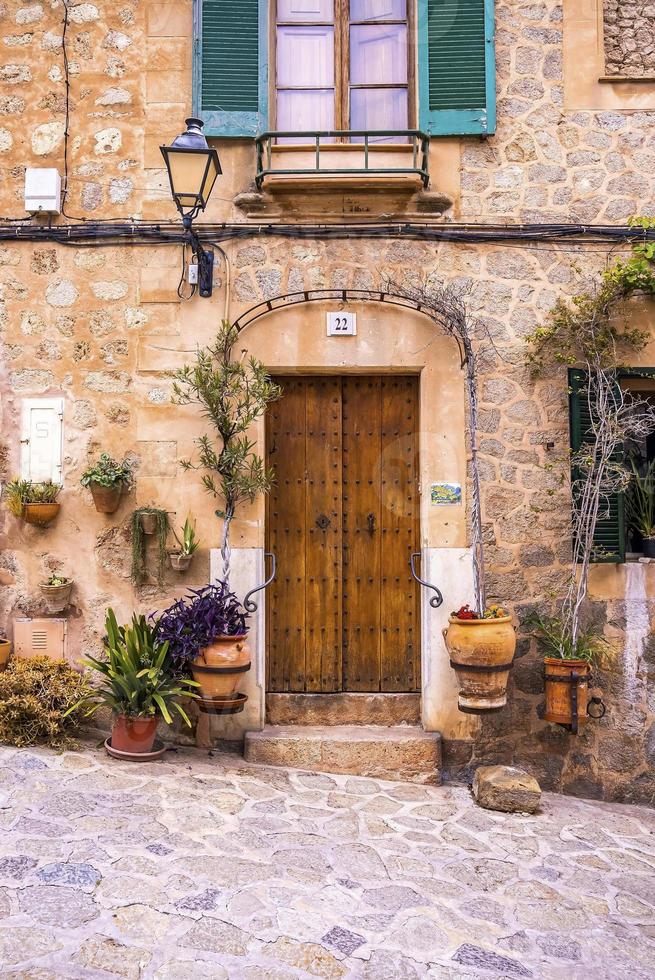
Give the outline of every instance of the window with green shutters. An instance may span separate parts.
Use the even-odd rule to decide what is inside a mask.
[[[625,503],[623,493],[616,493],[611,496],[605,509],[605,515],[598,519],[594,536],[595,553],[591,560],[597,563],[617,563],[625,561],[626,549]],[[585,445],[593,445],[592,414],[593,407],[589,403],[586,372],[573,368],[569,373],[570,409],[570,438],[572,451],[576,453]],[[574,494],[577,475],[575,467],[571,473]]]
[[[204,120],[206,136],[252,137],[266,128],[268,73],[268,0],[194,0],[194,113]]]
[[[492,134],[495,130],[494,0],[414,0],[406,15],[416,26],[418,127],[430,135]],[[206,135],[251,137],[268,129],[269,51],[269,18],[277,13],[272,0],[194,0],[194,112],[204,120]],[[333,19],[339,9],[339,23],[345,22],[359,11],[371,9],[358,0],[355,7],[347,0],[334,0]],[[302,3],[302,9],[323,9],[318,0],[312,0],[313,4]],[[348,66],[341,62],[335,64],[335,71],[347,72]],[[389,123],[383,127],[377,119],[374,129],[396,128]],[[368,14],[365,20],[381,20],[377,14]],[[337,84],[345,91],[348,77]],[[312,129],[322,129],[318,118]]]
[[[482,135],[494,134],[496,126],[496,98],[494,32],[494,0],[418,0],[418,36],[419,128],[431,135],[477,134]]]

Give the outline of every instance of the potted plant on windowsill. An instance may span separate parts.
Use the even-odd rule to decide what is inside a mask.
[[[179,546],[179,550],[173,550],[169,551],[169,558],[171,563],[171,567],[176,571],[184,572],[188,570],[194,555],[200,543],[196,537],[195,530],[195,524],[192,524],[190,516],[188,516],[182,529],[182,540],[177,534],[173,528],[173,534]]]
[[[12,514],[26,523],[42,527],[46,526],[53,522],[59,513],[60,505],[57,501],[57,497],[62,490],[62,486],[49,480],[38,483],[32,481],[15,479],[6,485],[4,495],[7,506]]]
[[[630,459],[631,477],[625,497],[626,507],[629,525],[632,530],[638,533],[642,540],[642,549],[644,557],[655,558],[655,460],[651,461],[645,468],[645,472],[641,473],[635,459]]]
[[[163,612],[156,622],[155,633],[158,642],[167,642],[175,668],[181,672],[190,672],[199,686],[202,700],[219,707],[222,701],[233,701],[241,677],[251,666],[250,654],[247,642],[247,621],[248,615],[234,593],[230,592],[225,582],[192,591]]]
[[[133,615],[131,625],[119,626],[113,610],[107,612],[105,647],[107,659],[101,660],[90,657],[83,663],[100,675],[101,685],[82,700],[88,707],[86,718],[103,706],[110,708],[114,717],[111,737],[106,743],[108,751],[120,753],[123,757],[141,762],[139,758],[153,753],[157,725],[160,718],[170,725],[173,720],[171,708],[178,713],[186,725],[191,726],[190,719],[178,701],[180,697],[196,697],[193,689],[197,686],[194,680],[176,677],[168,642],[157,637],[154,625],[143,616]]]
[[[124,489],[128,489],[132,483],[132,471],[129,463],[125,460],[120,464],[107,453],[102,453],[96,463],[84,472],[80,481],[83,486],[88,487],[92,495],[95,507],[99,513],[112,514],[117,510]]]
[[[49,614],[63,612],[69,604],[74,583],[73,579],[55,574],[53,574],[44,582],[40,583],[40,589],[44,597]]]

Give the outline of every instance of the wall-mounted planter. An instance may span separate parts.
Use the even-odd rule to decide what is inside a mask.
[[[10,654],[11,649],[11,645],[9,641],[6,637],[0,635],[0,673],[6,669]]]
[[[456,673],[460,688],[458,703],[459,710],[465,713],[481,714],[502,709],[507,704],[507,684],[516,648],[516,634],[509,615],[501,618],[465,620],[450,616],[450,626],[443,633],[451,664]]]
[[[201,650],[199,655],[190,665],[193,678],[200,686],[201,699],[211,702],[218,698],[225,698],[234,695],[242,677],[251,667],[250,653],[245,634],[241,636],[226,636],[218,638],[213,644]]]
[[[40,583],[40,589],[44,597],[47,609],[49,613],[59,613],[65,611],[69,604],[74,581],[66,579],[59,585],[52,585],[45,583]]]
[[[141,524],[144,534],[153,535],[157,532],[157,517],[156,513],[146,513],[142,512],[140,515]]]
[[[576,732],[584,727],[588,718],[589,686],[591,667],[585,660],[563,660],[556,658],[544,658],[546,702],[544,720],[569,727]]]
[[[95,507],[97,512],[107,514],[113,514],[118,508],[122,494],[122,485],[118,484],[113,486],[107,487],[97,483],[91,482],[89,485],[89,489],[92,495]]]
[[[53,503],[23,503],[22,517],[25,522],[32,525],[43,527],[47,526],[55,520],[59,513],[61,505],[55,502]]]
[[[185,572],[189,569],[194,555],[185,555],[181,553],[170,552],[169,555],[170,563],[173,570],[180,572]]]

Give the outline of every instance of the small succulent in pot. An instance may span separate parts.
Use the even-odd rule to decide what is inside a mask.
[[[91,492],[96,509],[100,513],[114,513],[120,502],[123,489],[127,489],[132,485],[133,477],[131,466],[125,459],[120,464],[107,453],[102,453],[96,463],[84,472],[80,481],[83,486],[88,487]]]
[[[172,568],[177,571],[186,571],[189,567],[193,557],[200,544],[195,532],[195,522],[191,523],[191,517],[187,516],[185,523],[182,529],[182,537],[181,539],[173,528],[173,534],[180,548],[172,550],[169,553]]]
[[[53,613],[63,612],[69,604],[74,583],[73,579],[57,574],[52,574],[48,579],[40,584],[40,588],[45,600],[48,612]]]
[[[3,494],[7,508],[13,515],[27,523],[43,527],[51,523],[59,513],[60,505],[57,501],[57,497],[62,490],[62,486],[50,480],[39,482],[18,479],[14,479],[5,486]]]

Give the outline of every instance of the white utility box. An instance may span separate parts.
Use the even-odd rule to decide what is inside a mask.
[[[27,167],[25,171],[25,210],[32,213],[41,212],[59,214],[61,209],[61,176],[56,168],[37,168]]]

